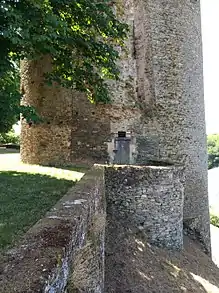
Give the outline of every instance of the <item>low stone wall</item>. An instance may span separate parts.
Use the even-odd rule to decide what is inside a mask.
[[[103,169],[92,169],[83,179],[62,198],[50,212],[32,228],[28,232],[18,247],[8,252],[1,262],[0,267],[0,293],[35,293],[39,292],[52,293],[94,292],[99,293],[103,292],[104,280],[104,241],[105,219],[104,192]]]
[[[111,222],[119,222],[123,225],[125,224],[131,227],[135,226],[139,230],[144,231],[149,241],[153,244],[173,249],[181,249],[183,245],[183,205],[184,201],[183,176],[183,169],[180,167],[161,167],[115,166],[106,168],[105,169],[106,203],[107,207],[107,219]]]
[[[142,232],[152,244],[173,249],[181,249],[183,244],[183,203],[184,197],[183,182],[183,169],[178,167],[113,166],[96,165],[62,198],[46,216],[30,229],[17,247],[7,252],[0,264],[0,293],[83,293],[104,293],[105,253],[107,258],[108,252],[114,249],[113,243],[109,241],[110,231],[114,230],[114,234],[119,236],[120,232],[115,228],[117,223],[120,227],[126,226],[129,230],[134,228],[134,233]]]

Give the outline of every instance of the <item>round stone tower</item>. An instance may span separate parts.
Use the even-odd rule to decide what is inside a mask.
[[[165,1],[153,0],[148,1],[144,1],[146,10],[149,11],[149,18],[144,20],[150,22],[150,40],[152,55],[151,59],[153,72],[153,77],[152,86],[153,90],[154,106],[151,110],[151,115],[154,122],[152,129],[147,121],[143,127],[146,138],[155,140],[154,146],[157,145],[156,160],[163,160],[175,164],[179,163],[185,165],[185,174],[186,178],[185,187],[184,220],[185,225],[195,230],[205,244],[206,248],[210,251],[209,213],[208,203],[207,182],[207,160],[205,119],[203,87],[203,67],[200,7],[200,1],[178,1],[172,0]],[[156,124],[156,132],[154,130]]]
[[[41,100],[40,110],[52,117],[49,125],[34,126],[29,129],[24,125],[22,132],[23,141],[22,148],[22,158],[25,162],[52,163],[56,161],[63,162],[80,162],[113,163],[141,165],[156,164],[173,164],[185,166],[185,183],[184,224],[189,228],[193,229],[204,243],[208,251],[210,251],[210,234],[207,186],[207,161],[205,119],[203,89],[202,48],[200,9],[200,0],[168,0],[164,1],[156,0],[123,0],[121,17],[130,25],[130,33],[126,49],[121,54],[122,58],[119,65],[121,72],[121,81],[117,83],[113,82],[111,87],[112,95],[112,104],[107,106],[101,105],[91,105],[82,94],[67,92],[61,89],[58,93],[53,88],[48,95],[42,92],[42,80],[37,79],[34,75],[34,71],[27,66],[24,72],[30,82],[23,81],[25,94],[24,99],[27,103],[35,105],[36,101]],[[37,94],[32,95],[32,88],[37,85]],[[43,155],[43,146],[47,152],[48,156]]]
[[[46,85],[44,81],[44,73],[51,71],[51,63],[49,58],[46,56],[38,60],[21,62],[21,90],[23,95],[22,104],[33,106],[44,122],[37,124],[27,124],[25,120],[22,121],[21,138],[21,158],[24,163],[48,165],[60,164],[63,162],[69,162],[70,158],[72,123],[72,100],[71,91],[63,88],[57,85],[51,86]]]

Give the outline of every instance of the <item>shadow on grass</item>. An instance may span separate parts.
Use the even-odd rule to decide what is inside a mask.
[[[75,184],[74,181],[63,179],[58,179],[47,175],[23,173],[24,172],[6,171],[0,171],[0,250],[4,249],[12,245],[34,224],[66,193],[69,188]]]
[[[73,164],[62,164],[64,165],[56,164],[41,164],[40,166],[44,167],[48,167],[60,169],[72,171],[85,173],[86,172],[91,168],[91,166],[83,164],[84,165],[80,165],[72,163]]]
[[[20,150],[18,149],[10,149],[2,147],[0,147],[0,154],[15,154],[20,153]]]

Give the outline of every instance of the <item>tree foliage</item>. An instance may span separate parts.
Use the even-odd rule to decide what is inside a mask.
[[[219,216],[211,214],[210,215],[210,220],[211,224],[219,228]]]
[[[46,77],[50,82],[55,81],[67,87],[72,87],[78,90],[86,92],[90,99],[95,102],[109,102],[110,100],[108,89],[106,83],[106,79],[117,79],[119,74],[116,62],[119,56],[115,46],[122,46],[128,29],[127,25],[118,21],[114,13],[111,1],[107,0],[3,0],[0,5],[0,77],[2,77],[6,71],[14,72],[13,62],[24,58],[31,59],[36,59],[43,55],[48,54],[52,57],[53,71]]]
[[[18,134],[17,135],[13,129],[12,128],[9,132],[5,133],[0,133],[0,144],[12,144],[19,145],[20,141],[20,138]]]
[[[35,122],[40,121],[40,117],[37,114],[34,108],[30,106],[21,106],[20,103],[21,95],[19,90],[20,84],[19,67],[15,64],[13,64],[13,70],[8,70],[1,76],[0,83],[0,90],[1,88],[0,95],[0,134],[5,134],[11,129],[13,124],[17,122],[20,118],[20,112],[26,118],[27,122],[31,121]]]
[[[9,131],[14,123],[19,120],[20,104],[20,98],[21,96],[19,92],[19,71],[15,68],[14,67],[14,71],[6,71],[5,74],[2,74],[0,81],[0,133],[5,133]]]
[[[211,135],[208,135],[207,139],[208,153],[208,168],[211,169],[219,166],[219,134],[215,134]]]

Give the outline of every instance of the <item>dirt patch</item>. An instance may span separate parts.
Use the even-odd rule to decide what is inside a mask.
[[[106,265],[105,276],[106,280],[105,287],[105,293],[160,293],[176,293],[180,292],[195,293],[219,293],[219,270],[209,257],[203,252],[201,246],[186,235],[184,241],[184,250],[180,252],[172,252],[167,250],[154,247],[148,244],[145,235],[129,228],[125,224],[122,226],[116,221],[108,222],[107,228],[106,257]]]

